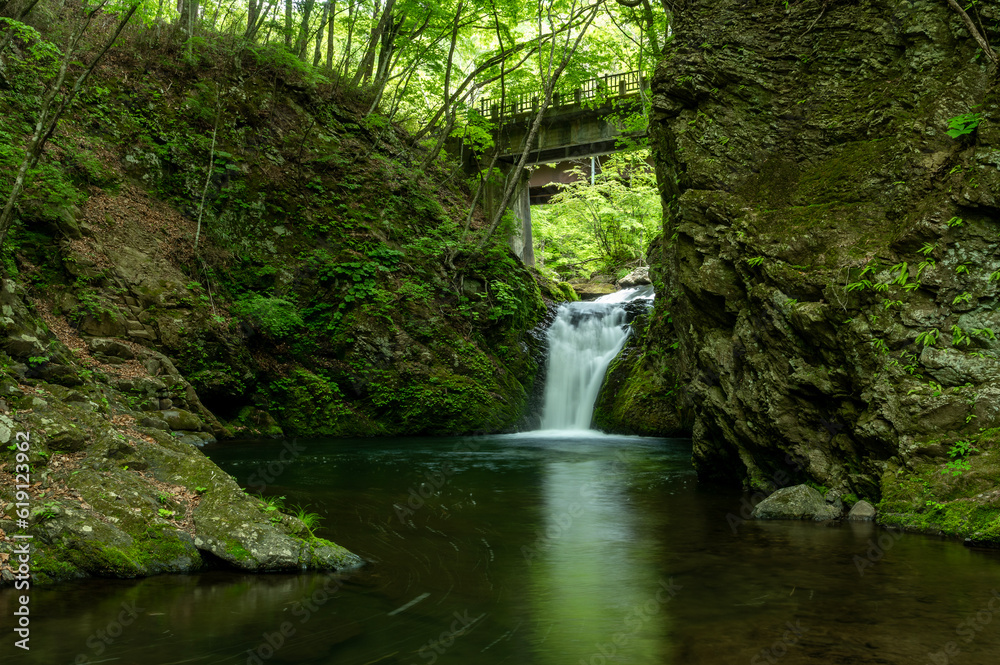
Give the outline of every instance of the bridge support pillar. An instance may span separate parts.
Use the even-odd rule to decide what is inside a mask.
[[[511,207],[515,217],[519,223],[512,232],[511,247],[527,266],[533,267],[535,263],[533,244],[530,201],[530,171],[526,170],[522,173],[515,195],[515,199]]]
[[[507,207],[515,218],[515,224],[508,235],[507,241],[511,249],[522,261],[526,265],[532,268],[535,264],[532,233],[530,202],[530,171],[526,169],[521,175],[516,189]],[[495,211],[503,196],[503,184],[495,187],[489,187],[487,191],[487,206],[489,210]]]

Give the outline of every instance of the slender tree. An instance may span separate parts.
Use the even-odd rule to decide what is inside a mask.
[[[512,197],[519,184],[520,177],[525,167],[543,118],[552,100],[552,96],[557,82],[578,48],[584,36],[596,17],[603,4],[602,0],[592,5],[585,6],[582,22],[578,24],[579,31],[575,39],[571,39],[571,33],[567,32],[566,39],[558,62],[555,58],[556,50],[556,40],[550,42],[548,57],[543,73],[544,79],[543,98],[527,135],[521,156],[514,170],[509,174],[501,201],[494,212],[492,222],[477,244],[477,249],[481,251],[496,231],[501,222]],[[551,5],[548,10],[548,20],[551,27],[553,21]],[[575,12],[571,12],[571,22],[575,22]]]
[[[81,40],[90,27],[96,15],[104,9],[109,0],[103,0],[88,10],[81,7],[82,13],[64,51],[56,78],[43,98],[35,122],[35,126],[3,210],[0,214],[0,249],[4,246],[6,238],[14,217],[14,212],[29,171],[36,166],[48,141],[54,133],[63,114],[76,97],[100,61],[118,39],[126,25],[131,21],[141,3],[137,0],[121,16],[115,30],[67,91],[63,89],[71,64],[77,59]]]

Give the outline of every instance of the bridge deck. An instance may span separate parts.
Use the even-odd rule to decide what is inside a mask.
[[[561,110],[565,107],[573,107],[582,108],[589,104],[604,106],[612,99],[632,96],[649,87],[648,83],[638,70],[612,74],[585,80],[576,87],[564,86],[554,91],[550,110]],[[483,116],[489,116],[495,123],[502,116],[506,119],[536,113],[539,108],[542,92],[537,90],[512,92],[504,96],[502,109],[501,100],[486,98],[480,101],[479,109]]]

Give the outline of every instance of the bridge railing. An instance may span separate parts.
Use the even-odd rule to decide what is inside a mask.
[[[648,87],[648,83],[638,70],[634,70],[585,80],[576,88],[563,87],[553,92],[551,108],[579,106],[590,100],[623,98],[638,94],[640,90]],[[494,121],[502,117],[510,117],[537,112],[543,97],[543,92],[538,90],[507,93],[504,98],[503,109],[500,109],[500,99],[486,98],[479,101],[479,112]]]

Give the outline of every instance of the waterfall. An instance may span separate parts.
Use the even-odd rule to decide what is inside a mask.
[[[547,333],[548,350],[547,369],[541,424],[542,430],[589,430],[595,403],[608,366],[621,349],[629,333],[623,303],[639,299],[652,300],[652,287],[637,287],[616,292],[589,302],[574,302],[561,305],[554,320]]]

